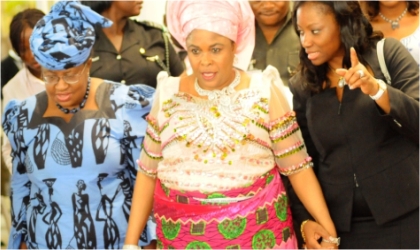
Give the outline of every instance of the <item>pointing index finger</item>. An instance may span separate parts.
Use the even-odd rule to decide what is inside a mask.
[[[354,48],[352,47],[350,48],[350,52],[351,66],[352,68],[358,65],[359,63],[358,57],[356,52]]]

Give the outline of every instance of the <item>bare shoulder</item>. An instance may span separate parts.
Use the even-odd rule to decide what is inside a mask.
[[[190,75],[182,74],[180,77],[180,83],[179,88],[180,92],[189,93],[195,93],[194,89],[194,85],[195,77],[194,75]]]
[[[238,85],[237,89],[245,89],[250,87],[251,77],[248,73],[244,71],[240,71],[241,76],[241,80],[239,85]]]

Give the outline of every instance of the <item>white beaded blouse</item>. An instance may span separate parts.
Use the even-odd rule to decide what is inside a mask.
[[[163,71],[158,76],[158,86],[152,110],[147,119],[149,124],[139,161],[139,170],[145,174],[158,178],[165,186],[178,190],[210,192],[227,190],[248,186],[276,166],[283,175],[290,175],[312,166],[311,158],[307,154],[295,115],[281,91],[279,85],[281,84],[278,72],[274,67],[270,66],[260,74],[253,74],[248,89],[237,89],[233,93],[229,92],[227,100],[220,102],[218,98],[211,100],[201,98],[179,91],[180,77],[170,77]]]

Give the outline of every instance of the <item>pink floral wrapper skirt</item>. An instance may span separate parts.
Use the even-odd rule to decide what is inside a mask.
[[[284,186],[276,167],[251,185],[246,187],[215,193],[204,193],[197,191],[180,191],[167,188],[158,179],[155,190],[154,211],[157,226],[158,248],[171,249],[242,249],[297,248],[296,238],[293,229],[291,214]],[[226,198],[237,198],[245,196],[244,200],[232,201],[226,203]]]

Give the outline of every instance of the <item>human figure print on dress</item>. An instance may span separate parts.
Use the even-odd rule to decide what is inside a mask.
[[[16,166],[16,171],[21,174],[26,171],[30,172],[31,168],[26,169],[24,164],[25,160],[22,150],[26,149],[22,141],[23,135],[22,131],[24,126],[25,128],[28,123],[28,111],[17,106],[12,109],[6,110],[4,116],[10,118],[18,114],[18,121],[15,125],[9,124],[6,119],[2,123],[3,129],[5,133],[13,133],[13,140],[19,150],[13,151],[12,153],[13,157],[13,162],[16,162],[17,168]],[[13,128],[14,125],[17,128]]]
[[[131,183],[130,179],[125,176],[125,171],[121,171],[117,174],[121,181],[121,182],[116,191],[114,197],[116,196],[118,192],[123,192],[124,194],[124,204],[122,208],[126,219],[128,220],[129,217],[132,200]]]
[[[118,227],[115,222],[112,218],[113,209],[113,203],[115,196],[112,199],[107,196],[109,195],[101,193],[103,192],[101,183],[108,175],[107,173],[103,173],[98,175],[98,180],[97,184],[100,192],[101,198],[100,203],[97,209],[96,217],[96,221],[103,221],[105,224],[103,228],[103,234],[105,242],[104,243],[106,249],[110,248],[115,249],[118,245],[120,240]]]
[[[26,234],[27,230],[27,228],[26,221],[21,220],[21,219],[26,213],[26,209],[29,208],[30,204],[30,196],[28,193],[28,195],[24,197],[23,196],[21,209],[16,214],[13,205],[13,203],[11,203],[11,212],[12,226],[16,228],[16,235],[13,235],[14,238],[18,234]],[[25,187],[29,190],[30,190],[31,183],[27,182],[24,186]],[[11,189],[11,200],[13,197],[13,189]]]
[[[96,249],[95,225],[94,225],[91,213],[89,206],[89,195],[82,192],[86,189],[86,185],[83,180],[79,180],[76,185],[77,187],[77,192],[72,195],[73,212],[74,228],[74,235],[72,239],[68,244],[68,248],[70,247],[74,249]],[[72,242],[75,237],[76,245]]]
[[[46,206],[43,196],[41,194],[40,189],[39,191],[34,193],[34,197],[30,198],[31,202],[32,210],[31,215],[29,220],[28,231],[28,243],[29,243],[28,247],[31,249],[38,249],[38,246],[36,238],[36,232],[37,232],[36,228],[38,217],[38,215],[43,214],[45,210]]]
[[[62,215],[62,211],[59,206],[56,202],[52,200],[52,196],[54,191],[53,186],[56,180],[55,178],[43,179],[49,190],[49,201],[51,210],[46,213],[43,218],[43,222],[49,225],[48,229],[45,236],[48,248],[51,249],[62,249],[62,239],[58,223]]]

